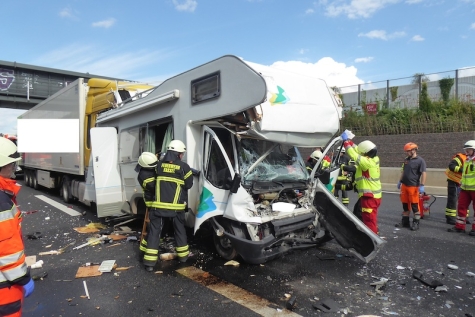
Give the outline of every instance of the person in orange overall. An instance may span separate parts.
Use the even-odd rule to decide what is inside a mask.
[[[34,282],[31,277],[25,261],[25,256],[21,228],[21,213],[16,204],[16,197],[21,187],[12,178],[16,169],[16,164],[21,158],[14,143],[6,138],[0,138],[0,316],[7,317],[20,317],[24,297],[28,297],[34,290]]]

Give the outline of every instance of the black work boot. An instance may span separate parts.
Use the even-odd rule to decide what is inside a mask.
[[[411,229],[412,231],[416,231],[419,230],[419,221],[418,219],[414,219],[412,225]]]
[[[402,227],[406,228],[410,228],[410,221],[408,216],[403,216],[402,219]]]
[[[455,225],[456,221],[456,217],[454,216],[446,216],[446,223],[448,224]]]
[[[447,229],[448,232],[463,233],[465,233],[465,229],[461,229],[454,226],[454,227]]]

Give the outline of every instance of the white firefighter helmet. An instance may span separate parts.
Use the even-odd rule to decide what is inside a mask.
[[[315,160],[319,160],[323,155],[323,153],[319,150],[315,150],[317,151],[312,152],[310,156],[311,158]]]
[[[475,140],[470,140],[465,143],[463,148],[466,149],[474,149],[475,151]]]
[[[186,151],[186,147],[184,143],[182,141],[178,140],[172,140],[169,144],[167,148],[167,150],[170,150],[175,151],[181,153],[187,152]]]
[[[366,154],[370,152],[371,150],[376,149],[376,145],[372,142],[368,140],[365,140],[358,144],[357,148],[359,153],[362,154]]]
[[[13,142],[6,138],[2,137],[0,139],[0,167],[2,167],[14,162],[21,160],[21,156],[20,155],[17,151],[17,147]]]
[[[157,163],[157,156],[150,152],[143,152],[140,156],[138,160],[138,164],[142,167],[147,168],[151,168],[156,167]]]

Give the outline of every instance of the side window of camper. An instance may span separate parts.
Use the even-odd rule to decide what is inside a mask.
[[[135,161],[137,161],[139,156],[141,152],[140,135],[140,128],[138,127],[128,129],[126,130],[122,130],[120,134],[119,145],[119,155],[121,163],[125,163]]]
[[[231,138],[231,134],[224,129],[213,128],[213,130],[216,134],[224,148],[224,154],[223,152],[214,138],[210,137],[209,156],[205,177],[216,187],[226,189],[226,183],[229,183],[232,179],[233,174],[226,163],[225,155],[227,155],[232,165],[234,165],[234,156]]]
[[[209,182],[218,188],[223,188],[225,183],[225,179],[231,176],[231,174],[225,160],[223,153],[214,139],[212,139],[212,143],[210,149],[208,165],[206,175],[205,175]]]

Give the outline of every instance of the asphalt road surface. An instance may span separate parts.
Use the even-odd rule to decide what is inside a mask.
[[[475,277],[468,276],[475,272],[475,237],[464,234],[447,232],[444,215],[446,199],[439,196],[431,207],[431,213],[421,220],[421,228],[417,232],[395,227],[401,217],[401,204],[396,193],[384,193],[379,213],[380,234],[387,242],[374,260],[366,265],[332,240],[322,247],[295,251],[263,265],[249,265],[241,262],[239,266],[230,266],[214,252],[211,235],[204,231],[189,235],[191,249],[194,255],[187,264],[179,264],[175,261],[162,261],[156,267],[157,273],[145,273],[138,259],[138,242],[126,240],[74,249],[94,234],[77,233],[73,228],[82,227],[91,222],[101,222],[82,204],[63,204],[57,193],[42,189],[36,190],[23,186],[19,196],[20,208],[24,213],[23,230],[27,256],[36,255],[36,260],[44,260],[43,267],[31,271],[36,278],[35,291],[24,303],[23,316],[125,316],[315,316],[475,316]],[[78,269],[88,263],[100,263],[105,260],[115,260],[118,268],[128,269],[85,278],[75,278]],[[38,198],[39,194],[61,203],[67,213]],[[123,224],[135,231],[141,231],[142,224],[139,220]],[[56,251],[66,247],[61,254],[39,256],[40,252]],[[38,239],[27,239],[36,232],[42,236]],[[326,313],[314,306],[325,310],[335,308],[336,312]],[[414,269],[421,275],[420,280],[413,277]],[[350,209],[357,198],[352,192]],[[436,291],[433,286],[441,284],[442,291]],[[85,280],[90,299],[86,298]],[[111,228],[113,224],[101,220]],[[457,269],[448,268],[455,265]],[[80,213],[74,216],[73,211]]]

